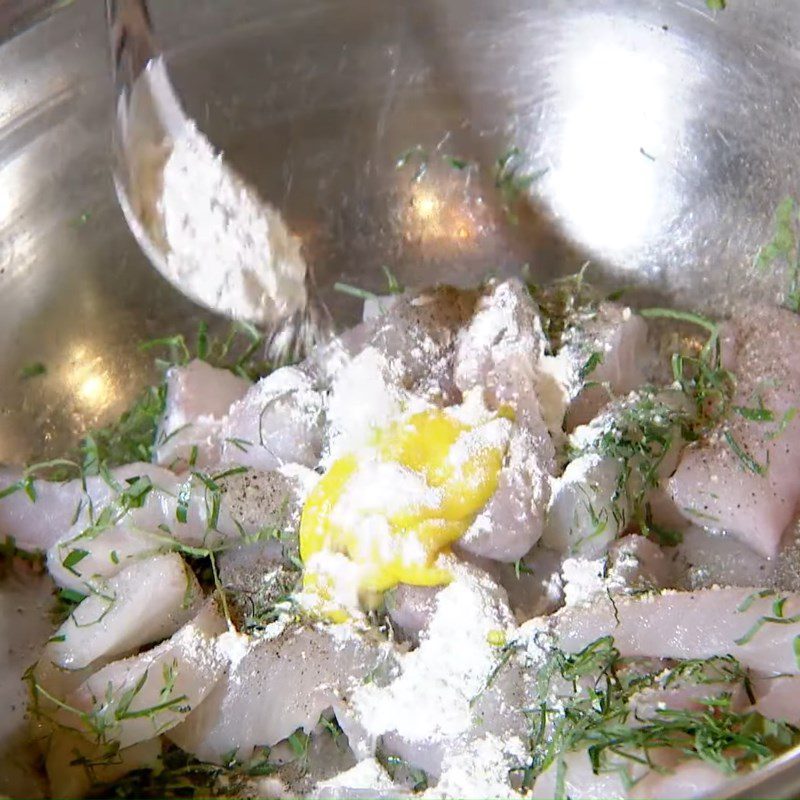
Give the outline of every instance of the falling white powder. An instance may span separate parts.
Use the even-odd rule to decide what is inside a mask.
[[[502,592],[486,575],[455,565],[455,580],[437,595],[434,614],[418,648],[404,656],[401,662],[401,674],[385,688],[371,684],[355,687],[346,716],[352,724],[345,727],[346,732],[361,732],[361,742],[350,740],[364,755],[380,735],[393,743],[395,749],[402,748],[420,752],[420,766],[425,767],[428,759],[435,759],[435,751],[448,741],[451,746],[473,728],[476,712],[474,701],[486,688],[488,678],[497,664],[498,648],[489,643],[490,633],[505,630],[514,624]]]
[[[402,787],[396,786],[379,762],[372,757],[361,761],[351,768],[317,784],[313,797],[320,798],[360,797],[369,798],[394,797],[405,794]]]
[[[509,783],[509,768],[524,762],[527,756],[525,745],[519,737],[511,737],[505,741],[491,734],[487,734],[454,753],[449,753],[444,757],[442,774],[436,786],[426,791],[422,797],[428,800],[443,798],[458,800],[479,800],[520,797]]]
[[[306,265],[301,254],[299,240],[290,233],[278,211],[264,202],[227,164],[195,126],[187,125],[183,134],[175,141],[163,170],[163,187],[159,204],[168,250],[166,265],[169,276],[184,292],[206,305],[236,318],[270,325],[304,308],[306,301]]]
[[[584,605],[591,602],[599,594],[605,594],[608,585],[604,576],[605,558],[594,559],[568,558],[563,562],[562,569],[566,605]]]

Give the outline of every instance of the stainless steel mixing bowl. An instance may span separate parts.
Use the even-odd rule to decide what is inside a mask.
[[[472,282],[489,273],[517,272],[524,263],[539,278],[573,271],[589,259],[596,279],[720,313],[734,303],[776,293],[780,280],[750,267],[779,200],[800,188],[800,4],[783,0],[730,0],[726,11],[710,11],[703,0],[175,0],[155,0],[152,11],[188,112],[287,216],[315,267],[325,297],[340,323],[354,319],[359,303],[332,291],[335,279],[380,291],[385,264],[405,283]],[[167,332],[191,332],[206,315],[165,284],[139,252],[116,204],[109,171],[111,88],[102,4],[91,0],[1,0],[0,5],[0,389],[0,461],[17,462],[61,452],[87,428],[116,416],[154,373],[138,342]],[[516,145],[524,155],[523,173],[547,172],[531,187],[530,198],[506,214],[492,174],[496,158]],[[19,669],[30,656],[24,637],[41,641],[41,632],[7,619],[6,608],[21,605],[4,590],[0,631],[18,636],[4,669]],[[0,768],[0,794],[26,775],[25,766]],[[768,789],[770,796],[789,795],[800,783],[783,777]],[[19,372],[30,362],[43,362],[47,374],[23,380]],[[33,621],[41,612],[24,602],[18,619]],[[20,696],[13,695],[9,729],[20,719]],[[399,154],[412,148],[409,164],[396,169]],[[11,733],[0,732],[0,752],[8,750]],[[451,157],[471,162],[460,170]]]

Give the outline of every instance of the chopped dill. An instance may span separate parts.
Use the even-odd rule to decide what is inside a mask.
[[[334,290],[346,295],[354,297],[365,301],[375,299],[380,295],[366,289],[343,282],[338,282],[334,284]],[[387,284],[385,292],[390,295],[401,294],[405,291],[405,287],[400,283],[390,268],[386,265],[381,265],[381,269],[385,275]]]
[[[646,385],[635,394],[612,404],[592,440],[570,454],[573,458],[590,452],[616,460],[620,466],[617,486],[612,500],[614,517],[620,529],[633,522],[644,535],[648,535],[665,545],[673,545],[680,541],[680,533],[662,528],[653,522],[649,499],[650,491],[659,487],[661,464],[675,446],[695,441],[708,434],[730,411],[734,383],[733,376],[721,366],[718,326],[706,318],[686,312],[659,308],[642,310],[641,315],[648,318],[666,318],[699,326],[709,333],[707,341],[694,353],[674,354],[672,362],[674,384],[669,390]],[[748,457],[742,450],[742,460],[750,466]]]
[[[603,361],[603,354],[598,351],[594,351],[589,356],[585,363],[581,367],[578,374],[579,380],[584,383],[588,378]]]
[[[377,297],[376,293],[342,282],[336,282],[334,285],[334,290],[343,294],[354,297],[358,299],[365,300],[373,299]]]
[[[556,650],[538,676],[538,704],[532,712],[531,758],[523,774],[526,787],[551,765],[556,765],[556,797],[565,798],[566,770],[565,753],[586,749],[594,772],[617,771],[627,783],[633,780],[630,768],[641,766],[657,769],[650,756],[661,747],[680,751],[685,758],[701,760],[728,774],[760,766],[800,742],[800,729],[787,723],[770,720],[753,711],[738,712],[732,709],[731,698],[736,687],[741,685],[752,696],[747,671],[731,656],[681,661],[667,670],[652,671],[620,656],[611,636],[594,641],[578,653],[569,654]],[[700,710],[673,709],[656,706],[650,715],[637,718],[634,726],[630,700],[644,689],[664,689],[678,682],[697,685],[725,683],[730,688],[701,700]]]
[[[549,344],[549,354],[556,355],[565,343],[566,335],[581,317],[589,315],[593,312],[601,298],[599,292],[584,278],[590,262],[586,262],[577,273],[556,280],[548,284],[537,284],[528,280],[527,285],[528,291],[539,308],[543,329]]]
[[[800,209],[796,198],[790,196],[783,199],[776,208],[773,225],[773,236],[769,243],[761,248],[755,258],[755,266],[763,271],[778,267],[788,271],[788,284],[784,302],[786,307],[795,312],[800,312]]]
[[[725,431],[723,437],[730,448],[740,461],[745,469],[755,474],[763,477],[767,472],[767,467],[757,462],[742,446],[736,439],[730,431]]]
[[[387,280],[387,292],[390,294],[402,294],[405,290],[404,286],[400,283],[395,275],[387,265],[382,265],[381,268]]]
[[[33,362],[22,367],[19,373],[20,380],[26,380],[46,374],[47,368],[43,362],[37,361],[38,362]]]
[[[166,745],[160,757],[158,766],[151,769],[141,769],[131,772],[110,784],[97,784],[91,788],[90,798],[117,798],[121,800],[139,798],[162,798],[230,796],[248,788],[250,778],[272,775],[279,770],[278,764],[271,762],[269,748],[259,749],[250,760],[243,762],[237,761],[235,752],[230,758],[222,759],[223,766],[201,762],[173,745]]]
[[[470,161],[464,158],[448,154],[443,154],[442,158],[449,166],[458,171],[463,171],[469,169],[471,165]]]
[[[75,590],[62,588],[54,591],[54,603],[50,613],[51,620],[56,624],[60,625],[71,615],[74,610],[87,596]]]
[[[412,182],[419,182],[427,172],[428,168],[429,158],[428,152],[421,145],[417,144],[402,152],[395,161],[395,169],[400,170],[413,163],[417,164],[412,177]]]
[[[511,224],[517,224],[519,220],[515,209],[528,192],[533,184],[539,180],[548,172],[547,167],[532,173],[523,171],[524,157],[522,151],[517,147],[511,147],[496,159],[494,173],[494,183],[500,194],[503,208]]]

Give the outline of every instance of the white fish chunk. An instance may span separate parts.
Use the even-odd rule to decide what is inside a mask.
[[[195,548],[232,547],[253,537],[259,539],[270,530],[295,532],[298,522],[300,505],[309,485],[309,476],[299,468],[270,472],[251,470],[219,476],[194,474],[180,477],[155,465],[135,464],[111,472],[118,489],[93,479],[77,523],[62,522],[64,532],[48,552],[47,564],[51,575],[58,584],[84,593],[98,582],[111,577],[133,560],[187,546]],[[125,496],[148,480],[146,491],[133,503]],[[89,517],[89,499],[93,508],[93,517]],[[131,488],[129,481],[141,479]]]
[[[223,463],[249,466],[261,470],[273,470],[285,464],[295,463],[314,468],[318,463],[322,447],[322,434],[325,417],[325,399],[308,373],[299,367],[283,367],[257,382],[242,398],[233,404],[221,427],[222,452],[221,459]]]
[[[567,608],[553,616],[552,621],[560,647],[574,653],[603,636],[612,636],[623,657],[645,657],[691,659],[730,654],[748,668],[762,674],[800,674],[800,665],[795,654],[795,637],[800,636],[800,622],[794,618],[800,613],[800,595],[774,593],[742,588],[714,588],[692,592],[667,591],[660,594],[615,598],[615,605],[599,596],[591,606]],[[785,596],[781,611],[785,622],[775,622],[774,601]]]
[[[562,605],[564,600],[563,583],[560,573],[563,558],[561,554],[543,547],[540,542],[517,564],[495,564],[485,568],[507,593],[510,605],[517,622],[521,624],[532,618],[550,614]]]
[[[536,779],[531,796],[534,800],[557,800],[561,797],[568,797],[574,800],[622,800],[629,798],[661,800],[665,798],[688,798],[704,796],[717,790],[731,778],[725,773],[708,763],[698,760],[689,760],[679,763],[675,754],[668,750],[651,751],[650,758],[657,762],[660,770],[653,770],[630,759],[612,759],[605,769],[595,775],[587,751],[582,750],[564,753],[564,794],[557,795],[558,759]]]
[[[156,737],[183,721],[189,713],[199,705],[224,674],[229,663],[218,638],[228,630],[226,622],[213,600],[208,602],[196,617],[166,641],[145,653],[109,664],[92,675],[67,697],[67,705],[87,715],[92,724],[88,724],[72,712],[64,710],[59,717],[61,722],[105,743],[116,742],[122,749]]]
[[[112,658],[171,635],[196,614],[203,595],[194,575],[178,554],[167,554],[133,562],[80,603],[46,646],[44,656],[58,666],[74,669],[80,669],[101,658]]]
[[[347,364],[367,347],[375,348],[390,364],[398,385],[434,403],[449,405],[460,401],[459,393],[453,383],[453,356],[456,336],[473,314],[477,292],[444,285],[392,297],[382,313],[374,314],[373,304],[365,304],[366,321],[344,332],[333,341],[313,351],[303,366],[326,386],[330,384]]]
[[[778,552],[783,534],[794,514],[800,497],[800,414],[798,410],[800,391],[800,365],[796,357],[800,347],[800,317],[784,309],[757,307],[734,320],[735,373],[737,381],[733,405],[745,409],[764,408],[772,417],[771,421],[752,420],[734,411],[709,438],[686,448],[675,473],[668,483],[668,490],[678,508],[694,523],[707,528],[729,531],[762,556],[773,557]]]
[[[445,756],[442,766],[442,773],[435,786],[425,791],[422,796],[426,800],[485,800],[489,798],[496,800],[518,798],[521,794],[510,784],[509,771],[525,761],[527,754],[523,742],[515,736],[504,740],[490,734],[472,740],[465,748],[459,748]]]
[[[562,476],[553,480],[552,498],[542,539],[544,544],[553,549],[590,558],[602,555],[642,509],[645,500],[655,495],[653,484],[669,476],[674,470],[684,446],[680,422],[684,414],[690,411],[686,397],[680,392],[667,390],[656,393],[645,391],[633,394],[612,404],[589,424],[577,427],[569,440],[579,455],[568,464]],[[647,456],[629,444],[614,447],[613,442],[637,442],[643,435],[643,427],[652,425],[657,419],[659,436],[666,442],[667,452],[654,451],[654,476],[643,477],[648,466]],[[663,512],[658,519],[669,519]]]
[[[375,682],[353,686],[348,698],[334,705],[334,711],[357,757],[370,757],[380,739],[385,749],[434,777],[440,775],[444,756],[472,736],[490,733],[499,736],[520,735],[526,725],[518,671],[498,669],[505,634],[515,626],[504,591],[483,572],[472,567],[453,564],[454,581],[437,593],[434,615],[420,638],[419,647],[401,656],[398,675],[384,686]],[[476,714],[483,722],[478,733],[473,726]]]
[[[644,536],[634,534],[623,537],[612,544],[609,551],[607,572],[609,583],[639,591],[643,589],[661,589],[674,586],[675,570],[672,558],[660,547],[656,543]]]
[[[27,551],[47,550],[69,529],[73,519],[77,521],[86,519],[88,499],[99,509],[108,504],[116,492],[101,476],[87,477],[85,489],[80,480],[54,482],[36,479],[33,483],[34,500],[24,491],[18,490],[0,500],[0,534],[13,537],[18,547]],[[159,470],[151,465],[141,464],[130,464],[113,471],[117,481],[123,482],[128,478]],[[0,469],[0,491],[18,483],[26,476],[22,468],[5,467]]]
[[[632,787],[628,796],[637,800],[660,800],[664,798],[673,798],[677,800],[687,800],[699,797],[717,796],[723,786],[731,780],[731,776],[709,763],[695,759],[676,764],[662,773],[652,769]]]
[[[491,281],[486,284],[479,297],[472,317],[457,337],[454,373],[456,383],[462,390],[479,385],[487,385],[498,366],[503,366],[509,371],[526,372],[531,378],[535,373],[535,364],[545,354],[546,341],[536,305],[525,287],[518,279],[502,281]]]
[[[385,594],[385,604],[392,623],[399,629],[403,636],[415,645],[419,643],[420,635],[426,630],[435,610],[437,597],[442,587],[413,586],[406,584],[399,584],[396,588]]]
[[[550,494],[549,478],[555,471],[555,450],[536,395],[537,366],[544,353],[546,342],[536,306],[524,286],[517,280],[488,283],[478,300],[474,316],[457,336],[453,379],[462,393],[479,387],[484,391],[489,407],[511,406],[515,414],[515,425],[506,463],[501,473],[497,491],[460,543],[462,548],[476,555],[512,562],[523,556],[539,539]]]
[[[756,698],[756,703],[751,707],[769,719],[782,720],[795,725],[800,724],[800,676],[778,676],[753,681],[753,688]]]
[[[388,358],[372,346],[365,348],[340,370],[331,386],[328,408],[325,455],[326,462],[330,462],[373,441],[376,430],[384,427],[401,415],[410,398],[399,382],[399,378],[393,369]]]
[[[559,758],[555,761],[536,779],[530,797],[534,800],[559,800],[565,796],[577,800],[624,800],[628,796],[622,774],[613,770],[604,770],[598,774],[594,773],[592,765],[586,751],[574,751],[563,754],[564,784],[563,794],[558,794],[557,774],[559,769]],[[639,773],[644,771],[634,763],[627,763],[623,766]]]
[[[528,429],[518,425],[513,428],[504,464],[499,475],[497,488],[486,505],[459,541],[460,548],[475,555],[508,563],[516,561],[529,552],[542,535],[544,510],[547,506],[549,495],[548,473],[544,472],[540,453],[535,439]]]
[[[170,369],[166,377],[166,409],[157,434],[154,456],[155,463],[180,471],[188,466],[193,445],[197,447],[196,467],[203,468],[219,464],[221,453],[220,427],[232,404],[242,398],[250,388],[251,383],[227,370],[213,367],[204,361],[195,358],[184,366],[177,366]]]
[[[273,746],[301,728],[308,732],[314,729],[322,713],[344,697],[352,683],[358,683],[391,656],[385,647],[369,643],[357,633],[340,626],[290,628],[274,639],[253,639],[249,650],[184,722],[170,731],[168,735],[178,746],[202,760],[216,763],[235,750],[239,759],[248,759],[257,746]]]
[[[676,578],[675,587],[687,589],[709,588],[718,585],[748,587],[758,585],[772,584],[774,577],[775,562],[765,558],[754,551],[739,539],[727,533],[708,531],[692,525],[683,531],[681,541],[674,549],[673,562]],[[790,582],[786,588],[793,588]]]
[[[622,305],[606,301],[599,304],[592,314],[577,321],[567,332],[564,345],[555,358],[565,363],[565,371],[569,376],[568,392],[570,399],[565,422],[568,431],[579,425],[588,423],[611,398],[625,395],[646,383],[648,369],[654,360],[654,354],[648,343],[647,325],[643,318]]]
[[[478,300],[474,316],[460,332],[457,339],[454,366],[454,381],[462,393],[478,387],[485,390],[488,402],[496,406],[507,405],[514,409],[518,422],[526,427],[536,439],[544,470],[552,473],[554,452],[548,430],[537,387],[540,363],[544,355],[546,343],[537,308],[525,287],[517,279],[500,282],[489,282]]]
[[[624,494],[616,496],[621,474],[620,462],[591,452],[570,462],[561,477],[554,479],[551,499],[542,535],[542,544],[555,551],[567,554],[578,554],[587,558],[596,557],[604,553],[625,527],[629,510],[627,500]]]
[[[659,711],[664,709],[677,710],[700,711],[708,708],[707,699],[729,695],[731,712],[739,712],[745,710],[749,703],[743,681],[730,681],[714,680],[715,675],[709,675],[709,682],[676,681],[676,683],[666,688],[648,688],[632,696],[629,704],[630,714],[629,721],[632,726],[638,725],[638,723],[658,717]]]

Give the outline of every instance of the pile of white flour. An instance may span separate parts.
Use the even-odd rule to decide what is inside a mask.
[[[263,201],[230,167],[202,133],[193,125],[187,125],[183,134],[174,141],[163,170],[163,186],[158,206],[169,251],[166,260],[168,275],[187,295],[234,318],[269,326],[304,308],[306,303],[306,265],[301,254],[299,239],[291,234],[278,211]]]

